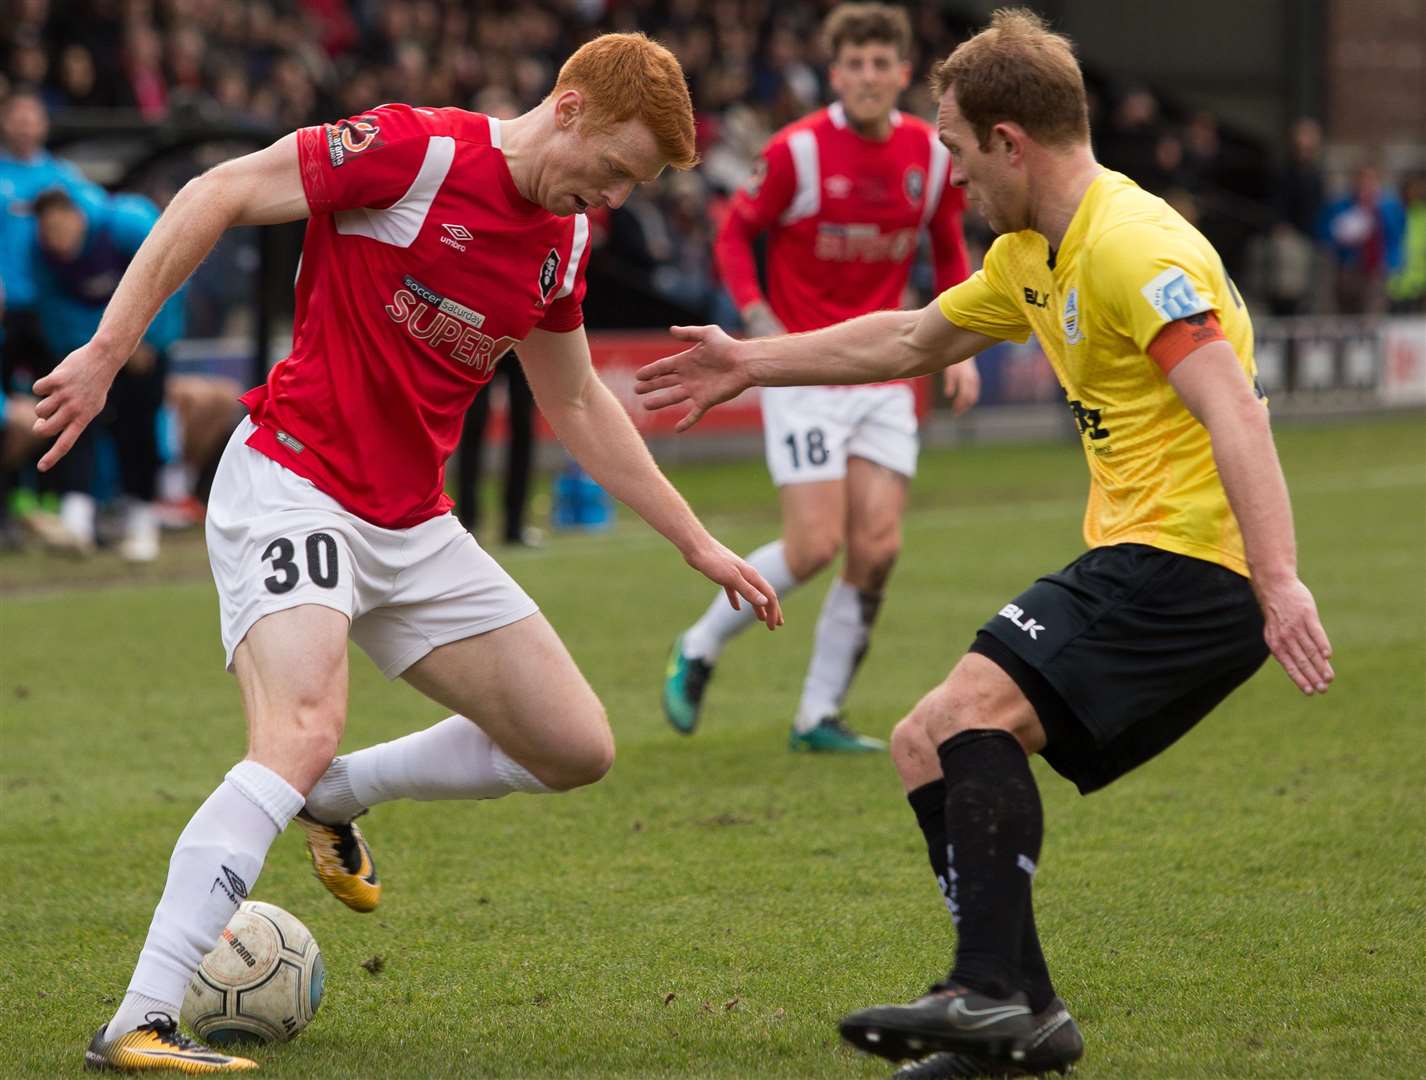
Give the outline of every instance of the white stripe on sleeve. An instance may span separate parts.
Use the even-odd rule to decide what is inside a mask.
[[[398,247],[408,248],[416,239],[453,161],[456,140],[449,136],[431,136],[420,170],[405,194],[388,209],[359,208],[337,212],[334,216],[337,230],[340,234],[364,236]]]

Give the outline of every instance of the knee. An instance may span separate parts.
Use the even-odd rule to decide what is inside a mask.
[[[849,548],[847,578],[860,589],[871,594],[883,592],[900,552],[900,535],[896,535],[865,541]]]
[[[609,772],[613,765],[615,756],[614,739],[602,706],[596,706],[594,711],[580,726],[582,731],[576,736],[568,739],[559,757],[531,770],[541,782],[553,790],[562,792],[597,783]]]
[[[836,557],[842,546],[842,538],[838,533],[830,532],[801,538],[785,545],[785,557],[790,571],[800,583],[814,576],[831,563]]]
[[[999,667],[975,654],[969,654],[961,660],[944,683],[927,695],[917,707],[925,730],[934,748],[962,732],[973,730],[1001,730],[1015,738],[1028,755],[1037,752],[1044,746],[1044,736],[1035,712],[1020,690]]]
[[[916,778],[936,765],[936,750],[918,717],[914,713],[899,722],[893,729],[890,739],[890,752],[894,765],[903,778]]]

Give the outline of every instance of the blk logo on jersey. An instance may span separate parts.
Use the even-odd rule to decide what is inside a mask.
[[[547,302],[558,281],[558,273],[561,260],[557,250],[551,248],[540,270],[539,283],[542,305]]]
[[[355,154],[380,145],[379,138],[380,128],[373,117],[363,117],[353,120],[343,120],[328,128],[327,134],[329,154],[333,167],[338,167],[344,164],[347,153]]]
[[[1007,604],[998,612],[999,616],[1008,619],[1014,625],[1026,633],[1034,640],[1038,640],[1038,632],[1047,629],[1016,604]]]

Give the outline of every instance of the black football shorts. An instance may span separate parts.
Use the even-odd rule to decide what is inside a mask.
[[[1086,794],[1102,787],[1168,748],[1252,675],[1268,657],[1262,615],[1248,579],[1220,565],[1141,544],[1122,544],[1092,549],[1058,572],[1043,576],[983,625],[969,651],[985,655],[1009,674],[1036,709],[1047,736],[1044,759]]]

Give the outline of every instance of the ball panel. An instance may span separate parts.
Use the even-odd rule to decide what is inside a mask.
[[[308,993],[309,1009],[309,1019],[317,1013],[324,993],[325,973],[325,964],[319,952],[314,952],[310,969]]]
[[[276,960],[281,950],[281,937],[269,921],[240,910],[221,934],[219,942],[203,963],[213,981],[225,986],[238,987],[248,985],[268,971]]]
[[[274,905],[249,901],[240,906],[214,950],[205,959],[189,985],[180,1018],[200,1038],[220,1046],[243,1041],[286,1041],[301,1031],[313,1017],[325,987],[325,968],[318,946],[307,928],[289,913]]]

